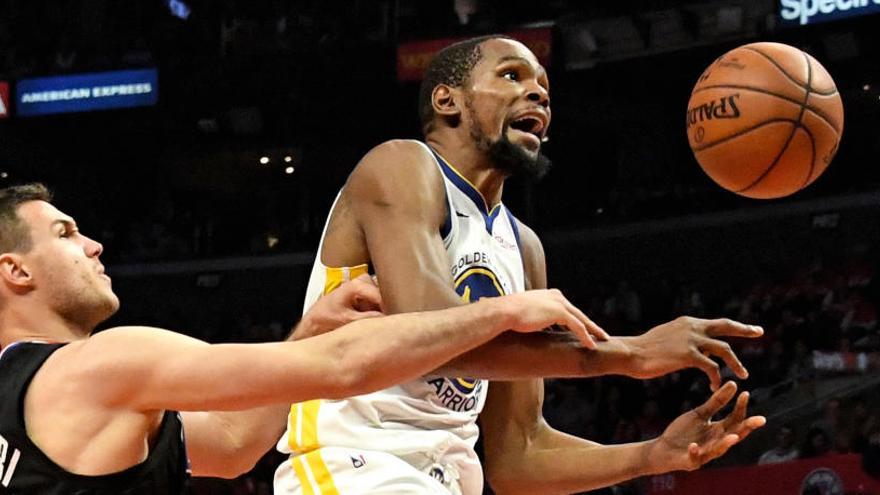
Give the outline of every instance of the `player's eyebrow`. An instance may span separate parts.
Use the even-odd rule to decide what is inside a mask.
[[[61,225],[67,230],[73,230],[73,231],[77,230],[77,226],[74,220],[68,219],[57,219],[51,223],[50,227],[54,229],[56,225]]]
[[[536,66],[532,66],[532,61],[525,57],[517,55],[506,55],[499,58],[497,64],[498,65],[508,62],[519,62],[527,65],[533,70],[536,75],[540,76],[546,73],[544,67],[539,64]]]
[[[510,61],[517,61],[525,63],[531,66],[531,62],[526,58],[521,56],[515,55],[507,55],[499,58],[498,63],[502,63]]]

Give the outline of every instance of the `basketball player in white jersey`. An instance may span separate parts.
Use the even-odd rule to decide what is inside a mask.
[[[311,401],[292,405],[288,430],[277,446],[292,457],[276,470],[276,495],[381,493],[396,494],[481,494],[484,474],[473,448],[478,435],[477,417],[480,412],[485,443],[486,473],[496,493],[564,493],[585,491],[642,475],[695,468],[720,455],[766,421],[761,417],[746,417],[747,394],[741,394],[731,415],[714,423],[710,418],[736,395],[735,383],[721,384],[718,366],[708,355],[719,357],[741,378],[748,374],[721,336],[758,337],[762,329],[730,321],[681,318],[631,338],[610,338],[599,328],[590,326],[594,341],[583,345],[550,333],[527,339],[507,334],[460,357],[430,375],[383,391],[342,400]],[[551,117],[547,75],[531,51],[516,41],[495,36],[465,41],[442,51],[428,69],[420,100],[425,141],[388,141],[369,152],[352,173],[332,208],[311,277],[307,305],[347,278],[375,269],[386,309],[392,313],[452,307],[489,297],[547,286],[543,249],[535,233],[516,219],[501,202],[504,180],[513,173],[542,176],[549,164],[539,151]],[[707,403],[675,420],[659,438],[641,443],[605,446],[554,431],[542,418],[543,382],[535,377],[567,377],[623,374],[644,379],[688,367],[704,369],[716,390]]]

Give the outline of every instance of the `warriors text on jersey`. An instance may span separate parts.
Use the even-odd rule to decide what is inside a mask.
[[[292,405],[287,431],[278,444],[279,451],[291,454],[291,459],[277,469],[275,494],[320,494],[355,493],[345,489],[351,483],[357,493],[366,493],[365,476],[382,477],[382,473],[370,472],[371,456],[361,457],[363,451],[371,451],[376,464],[388,470],[386,477],[400,481],[400,466],[393,466],[395,461],[424,475],[427,482],[411,493],[452,493],[480,494],[483,482],[481,466],[473,448],[478,436],[476,421],[485,401],[489,382],[467,377],[427,376],[374,393],[341,400],[317,400]],[[445,184],[448,212],[440,233],[447,253],[450,280],[458,294],[466,302],[524,290],[524,274],[516,220],[501,203],[490,210],[477,189],[438,154],[423,145],[433,155]],[[367,265],[351,267],[326,267],[320,259],[323,238],[310,278],[305,307],[309,307],[323,294],[331,291],[347,280],[367,272]],[[402,493],[407,485],[370,481],[376,491]],[[349,482],[348,478],[362,472],[361,483]],[[339,472],[344,466],[350,473]],[[396,458],[388,463],[389,454]]]
[[[70,473],[50,460],[28,437],[23,416],[25,395],[32,378],[50,355],[65,344],[52,344],[21,342],[6,347],[0,357],[0,454],[0,494],[83,495],[128,495],[183,494],[188,473],[188,464],[183,439],[182,427],[178,414],[170,411],[165,413],[158,434],[147,458],[142,463],[120,472],[101,476],[87,476]]]

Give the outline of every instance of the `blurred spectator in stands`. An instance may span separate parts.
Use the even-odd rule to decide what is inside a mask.
[[[852,290],[844,303],[844,312],[840,327],[843,331],[860,335],[875,329],[877,325],[877,312],[876,307],[872,301],[865,297],[861,290]]]
[[[623,418],[618,421],[611,439],[612,444],[634,443],[640,441],[642,437],[635,422]]]
[[[680,288],[674,303],[674,314],[685,315],[695,317],[703,317],[707,314],[703,296],[700,292],[686,285],[682,285]]]
[[[544,411],[545,418],[553,427],[570,434],[583,437],[587,435],[588,425],[594,420],[595,414],[594,409],[585,399],[579,389],[577,380],[547,380],[547,394]]]
[[[618,282],[616,291],[614,297],[616,304],[616,310],[623,321],[629,325],[633,325],[640,322],[642,318],[642,310],[641,297],[629,284],[625,279]]]
[[[765,452],[759,457],[758,464],[760,465],[787,462],[796,459],[800,456],[800,452],[795,445],[795,432],[791,426],[786,425],[779,428],[776,437],[776,443],[773,448]]]
[[[811,424],[811,429],[816,428],[823,430],[826,434],[829,440],[836,439],[838,433],[842,428],[841,400],[838,398],[831,398],[824,402],[822,416]]]
[[[815,427],[811,427],[807,434],[803,448],[801,450],[801,459],[820,457],[829,454],[832,449],[831,438],[823,429]]]
[[[653,399],[649,399],[644,402],[641,413],[635,422],[641,436],[640,440],[646,440],[658,437],[663,431],[666,425],[666,421],[660,416],[660,406],[657,400]]]
[[[815,375],[815,371],[812,362],[812,352],[802,337],[796,341],[794,347],[794,354],[788,370],[788,378],[798,381],[804,381],[812,379]]]
[[[867,287],[872,283],[875,268],[871,256],[875,254],[873,253],[870,245],[865,243],[860,243],[853,246],[850,250],[848,258],[843,270],[846,275],[846,283],[848,287],[854,287],[862,288]]]
[[[859,396],[853,400],[851,417],[848,422],[851,429],[851,444],[854,451],[863,453],[868,449],[870,436],[875,432],[880,430],[880,420],[876,411],[871,411],[864,397]]]
[[[863,467],[868,474],[877,479],[880,479],[880,429],[876,429],[868,438],[867,446],[863,454]]]

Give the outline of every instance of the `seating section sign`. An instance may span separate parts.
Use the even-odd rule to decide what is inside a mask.
[[[24,79],[17,82],[15,90],[16,112],[18,116],[31,116],[155,105],[158,99],[158,78],[156,69],[146,69],[79,74],[40,78]]]

